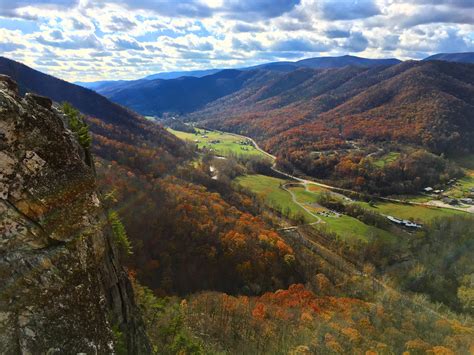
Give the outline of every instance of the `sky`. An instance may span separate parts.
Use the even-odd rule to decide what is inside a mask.
[[[474,51],[474,0],[0,0],[0,55],[26,64],[36,69],[69,81],[82,81],[135,79],[159,72],[217,68],[230,68],[254,65],[274,61],[295,60],[311,57],[344,55],[348,54],[372,58],[420,59],[434,53]]]

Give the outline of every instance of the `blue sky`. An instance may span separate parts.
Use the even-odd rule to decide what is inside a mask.
[[[70,81],[88,81],[108,79],[132,79],[162,71],[186,70],[248,66],[270,61],[295,60],[308,57],[349,54],[373,58],[392,57],[403,59],[417,59],[434,53],[474,51],[474,0],[209,0],[0,0],[0,55],[22,62],[37,69]]]

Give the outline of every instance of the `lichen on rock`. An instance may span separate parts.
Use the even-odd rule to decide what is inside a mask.
[[[133,298],[127,275],[120,266],[107,221],[98,197],[93,169],[85,163],[83,149],[66,126],[63,114],[49,99],[32,94],[20,97],[15,83],[7,77],[0,75],[0,280],[0,354],[33,353],[108,353],[113,351],[114,342],[112,328],[117,325],[126,336],[129,353],[146,353],[150,350]]]

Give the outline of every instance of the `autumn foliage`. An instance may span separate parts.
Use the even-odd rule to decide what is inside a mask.
[[[403,176],[403,166],[393,166],[385,171],[371,163],[367,156],[372,153],[367,148],[373,145],[377,147],[393,144],[420,149],[436,154],[459,154],[474,150],[474,124],[471,118],[474,107],[474,92],[471,84],[474,80],[474,65],[442,62],[416,62],[408,61],[394,66],[368,69],[352,67],[324,70],[301,69],[288,73],[274,73],[264,79],[252,81],[244,88],[207,106],[203,109],[190,115],[190,120],[201,120],[207,126],[248,135],[258,140],[262,147],[277,156],[280,166],[290,171],[296,170],[335,183],[342,181],[366,191],[383,194],[398,193],[412,193],[423,184],[439,183],[446,170],[436,163],[436,175],[422,169],[425,165],[421,159],[433,160],[428,156],[424,157],[418,156],[419,168],[416,176]],[[417,182],[412,184],[406,182],[416,178]]]
[[[183,311],[188,327],[205,342],[214,345],[211,351],[221,351],[249,353],[321,354],[344,353],[367,354],[394,353],[419,353],[448,354],[468,352],[472,343],[472,327],[462,327],[458,321],[442,320],[409,304],[404,304],[396,297],[385,295],[375,303],[369,303],[353,298],[320,296],[310,291],[303,284],[293,284],[289,288],[267,293],[259,297],[240,296],[236,297],[215,293],[205,293],[191,296]]]

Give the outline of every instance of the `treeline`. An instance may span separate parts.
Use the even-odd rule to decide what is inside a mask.
[[[393,274],[397,277],[404,288],[411,291],[427,294],[433,301],[442,302],[458,312],[463,312],[474,314],[474,264],[471,259],[474,254],[474,218],[466,215],[434,220],[430,225],[426,226],[426,230],[420,238],[416,240],[411,249],[413,262],[407,266],[400,266]]]
[[[378,213],[369,210],[355,203],[345,203],[340,199],[333,197],[333,194],[327,192],[319,195],[317,200],[319,204],[327,208],[350,216],[358,219],[365,224],[375,226],[375,227],[387,230],[391,229],[391,223],[387,219],[387,218]]]
[[[375,165],[372,158],[367,158],[363,152],[353,152],[346,154],[321,154],[316,156],[288,153],[279,160],[279,164],[289,169],[298,169],[309,175],[324,179],[338,186],[376,195],[405,194],[419,193],[425,186],[434,186],[448,182],[452,178],[462,176],[462,170],[454,164],[444,158],[420,149],[401,154],[395,161],[389,162],[382,166]]]
[[[376,303],[369,303],[353,298],[320,296],[310,291],[301,284],[294,284],[287,289],[265,294],[259,297],[231,296],[209,292],[197,294],[182,302],[180,307],[184,320],[191,332],[207,346],[205,350],[210,353],[281,354],[329,354],[358,353],[365,354],[388,353],[406,353],[421,354],[426,353],[441,354],[470,353],[472,326],[464,325],[458,320],[446,320],[440,317],[434,312],[430,312],[391,293],[383,292],[376,295]],[[419,299],[417,304],[431,307],[429,303]]]

